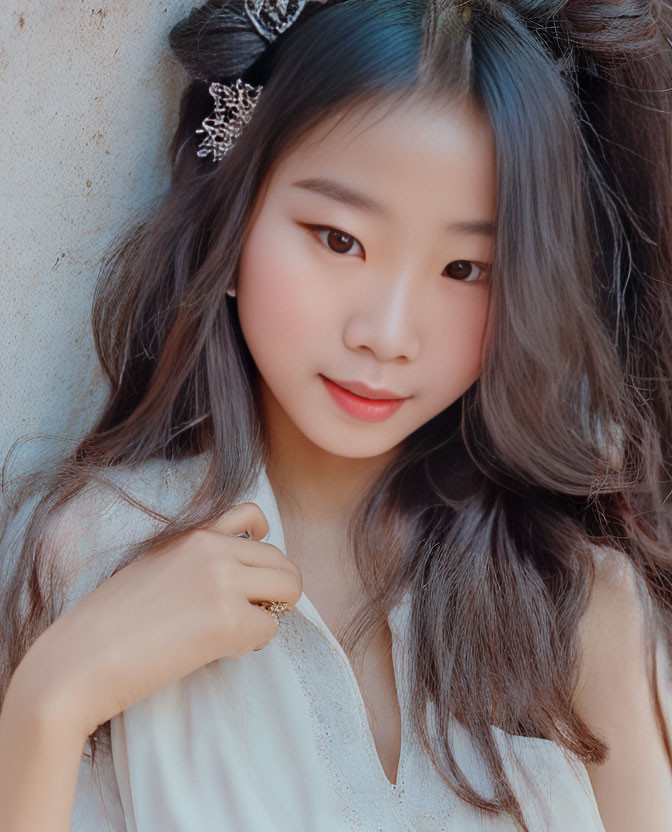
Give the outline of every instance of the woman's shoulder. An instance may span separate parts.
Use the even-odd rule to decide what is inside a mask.
[[[622,618],[624,614],[637,617],[644,615],[648,610],[650,600],[646,583],[633,562],[624,552],[612,546],[604,545],[589,545],[590,552],[594,569],[588,602],[583,617],[583,627],[587,629],[603,619],[606,614]]]
[[[108,499],[114,493],[121,495],[121,489],[134,499],[141,500],[159,511],[163,508],[170,509],[179,504],[185,498],[185,489],[189,491],[199,485],[206,473],[210,457],[208,452],[200,455],[176,459],[154,458],[138,463],[126,463],[105,469],[101,474],[101,478],[88,484],[86,488],[90,499]]]
[[[639,703],[645,716],[649,717],[647,697],[641,695],[651,683],[652,668],[649,664],[655,651],[664,648],[662,632],[653,601],[645,580],[627,554],[610,547],[595,548],[594,557],[595,570],[588,600],[579,625],[580,673],[575,696],[575,705],[593,728],[608,734],[607,724],[618,725],[625,711],[634,719],[634,702]]]
[[[62,595],[64,611],[94,589],[132,545],[155,534],[168,519],[177,513],[201,483],[207,471],[208,454],[176,460],[153,459],[137,464],[125,464],[106,469],[54,512],[44,533],[42,545],[49,571],[49,591]]]
[[[599,656],[602,663],[611,656],[615,666],[621,662],[626,644],[633,644],[633,655],[637,654],[639,644],[645,640],[648,630],[654,623],[654,609],[646,582],[631,559],[623,552],[611,546],[590,545],[590,549],[594,568],[592,581],[587,601],[579,622],[578,632],[584,659],[597,660]]]
[[[174,460],[155,458],[139,463],[117,465],[100,471],[96,477],[88,482],[72,497],[56,510],[51,531],[73,536],[87,531],[109,529],[114,525],[114,535],[130,530],[144,517],[155,519],[175,513],[199,486],[207,471],[207,454],[202,454],[196,457]]]

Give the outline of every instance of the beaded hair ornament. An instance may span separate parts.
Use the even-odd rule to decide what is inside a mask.
[[[209,92],[214,100],[214,112],[204,119],[201,128],[195,132],[207,134],[197,150],[198,157],[205,157],[211,153],[213,161],[218,162],[227,154],[251,117],[263,86],[251,85],[238,78],[234,82],[225,84],[214,82],[209,85]],[[308,0],[245,0],[244,9],[249,19],[255,28],[269,43],[273,42],[297,20]],[[323,4],[329,0],[313,0]]]

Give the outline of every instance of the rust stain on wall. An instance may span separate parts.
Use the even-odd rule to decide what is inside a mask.
[[[100,8],[98,9],[91,9],[91,17],[98,17],[98,22],[102,22],[107,15],[107,10]]]

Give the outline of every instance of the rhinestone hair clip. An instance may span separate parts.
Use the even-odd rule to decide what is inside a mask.
[[[234,82],[226,84],[212,82],[209,87],[209,92],[214,100],[214,112],[204,119],[200,128],[195,132],[207,134],[197,149],[198,157],[205,157],[211,153],[213,161],[218,162],[228,153],[251,118],[263,87],[259,85],[251,85],[238,78]],[[245,0],[244,6],[246,14],[255,28],[269,43],[273,42],[297,20],[308,0]],[[329,0],[314,0],[324,4]]]

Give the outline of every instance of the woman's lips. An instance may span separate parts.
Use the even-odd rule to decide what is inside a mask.
[[[349,381],[338,379],[328,379],[344,389],[361,397],[373,400],[386,400],[388,401],[402,399],[407,397],[399,395],[395,392],[384,388],[374,389],[362,382],[356,381]]]
[[[345,411],[351,415],[362,420],[372,422],[382,421],[397,411],[406,399],[371,399],[346,390],[335,382],[322,375],[320,375],[333,400]]]

